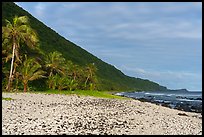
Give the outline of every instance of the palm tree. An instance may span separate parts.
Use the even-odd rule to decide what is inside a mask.
[[[92,81],[90,82],[95,83],[95,79],[94,79],[96,71],[97,71],[97,69],[94,63],[91,63],[87,65],[85,69],[87,69],[85,71],[86,75],[85,86],[86,89],[87,83],[88,81]]]
[[[28,60],[26,55],[25,57],[25,61],[24,61],[22,66],[21,69],[21,79],[23,83],[24,87],[24,92],[28,91],[27,90],[28,85],[28,81],[32,81],[37,79],[45,77],[46,76],[43,76],[46,72],[42,70],[40,70],[41,66],[38,62],[36,62],[34,58],[28,58]]]
[[[57,80],[59,76],[56,74],[64,74],[64,67],[65,59],[63,58],[61,53],[57,51],[55,51],[50,53],[46,56],[45,57],[45,66],[48,70],[49,68],[48,81],[47,80],[49,88],[55,89],[57,85]]]
[[[54,72],[59,73],[63,73],[61,74],[65,73],[63,71],[63,67],[65,60],[64,58],[63,58],[61,53],[57,51],[53,52],[52,52],[48,54],[45,58],[45,65],[49,70],[50,68],[49,76],[52,76]]]
[[[73,79],[74,81],[78,78],[77,77],[79,74],[80,69],[78,65],[73,63],[73,62],[69,60],[67,61],[66,62],[64,66],[65,68],[66,75],[70,77],[70,79]]]
[[[6,26],[4,27],[2,27],[2,36],[3,38],[8,40],[11,44],[13,48],[12,49],[12,55],[10,71],[9,79],[7,87],[7,90],[10,91],[13,74],[13,70],[14,58],[15,56],[20,62],[19,56],[19,52],[20,44],[21,42],[26,43],[27,46],[34,47],[35,45],[38,41],[37,36],[35,32],[28,24],[28,17],[26,16],[22,16],[20,17],[16,16],[13,18],[13,22],[6,20]]]

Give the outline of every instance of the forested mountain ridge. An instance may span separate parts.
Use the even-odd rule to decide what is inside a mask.
[[[19,16],[27,16],[30,20],[30,26],[37,32],[39,39],[39,46],[40,50],[47,54],[54,51],[58,51],[62,54],[65,59],[70,60],[74,63],[80,66],[83,66],[90,63],[94,63],[96,65],[97,69],[97,70],[96,74],[99,82],[98,86],[98,90],[115,90],[119,91],[136,90],[166,90],[166,87],[161,86],[158,84],[154,82],[137,78],[127,76],[113,66],[103,61],[70,41],[61,36],[56,32],[50,28],[34,17],[26,11],[14,3],[10,2],[2,2],[2,24],[4,27],[5,23],[5,19],[6,19],[11,21],[16,15]],[[33,56],[35,56],[35,53],[33,53]]]

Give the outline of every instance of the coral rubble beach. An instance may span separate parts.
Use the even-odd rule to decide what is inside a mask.
[[[2,93],[2,97],[8,97],[14,99],[9,101],[5,100],[2,100],[2,134],[9,135],[7,134],[20,135],[64,135],[62,134],[71,135],[87,135],[91,134],[100,135],[167,135],[165,134],[172,135],[193,135],[202,134],[202,115],[198,113],[186,112],[161,106],[149,103],[131,99],[127,100],[117,99],[105,99],[93,97],[85,97],[74,95],[43,94],[23,93]]]

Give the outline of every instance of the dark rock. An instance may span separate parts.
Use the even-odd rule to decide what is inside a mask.
[[[187,114],[183,113],[178,113],[179,116],[189,116]]]
[[[194,100],[202,100],[202,98],[197,98]]]
[[[29,118],[27,119],[31,121],[32,119],[33,118]]]
[[[137,100],[140,100],[138,101],[145,102],[149,102],[149,100],[144,98],[141,98]]]
[[[43,125],[42,124],[42,128],[45,128],[47,126]]]

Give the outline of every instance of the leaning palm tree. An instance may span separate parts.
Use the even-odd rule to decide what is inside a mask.
[[[3,38],[8,40],[12,47],[12,55],[10,71],[9,79],[7,87],[7,90],[10,91],[13,74],[13,70],[14,58],[15,57],[20,61],[19,57],[19,53],[20,43],[25,43],[27,46],[34,47],[38,41],[37,36],[34,30],[32,29],[31,28],[28,23],[28,17],[26,16],[22,16],[20,17],[16,16],[13,18],[13,22],[6,20],[6,26],[2,27],[2,36]]]
[[[21,79],[23,83],[24,87],[24,92],[28,91],[27,90],[29,80],[30,81],[31,81],[41,78],[45,77],[44,75],[46,72],[42,70],[40,70],[41,66],[38,62],[36,62],[34,58],[27,58],[27,56],[25,56],[25,61],[24,61],[22,66],[21,67]]]

